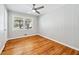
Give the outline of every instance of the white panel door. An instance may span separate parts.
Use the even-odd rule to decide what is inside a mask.
[[[4,47],[7,37],[7,22],[6,24],[7,18],[7,12],[4,6],[5,5],[0,4],[0,51],[1,53],[1,49]]]

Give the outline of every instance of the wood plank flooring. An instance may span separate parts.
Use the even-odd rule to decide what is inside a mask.
[[[24,37],[11,40],[7,41],[7,42],[4,49],[2,53],[2,55],[78,55],[79,53],[79,51],[75,50],[60,44],[56,42],[50,40],[46,38],[42,37],[38,35],[33,35],[35,36]]]

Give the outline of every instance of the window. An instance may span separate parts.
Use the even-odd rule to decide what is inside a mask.
[[[13,21],[14,19],[13,24],[13,26],[14,30],[27,29],[27,30],[32,28],[32,19],[30,18],[16,17],[14,17]]]
[[[25,29],[31,29],[32,27],[32,20],[30,19],[25,19]]]
[[[23,29],[23,18],[19,17],[14,17],[14,28],[17,29]]]

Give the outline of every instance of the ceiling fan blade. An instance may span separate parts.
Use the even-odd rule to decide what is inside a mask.
[[[38,10],[44,8],[44,6],[40,6],[42,7],[37,7],[36,10]]]
[[[36,10],[35,9],[36,13],[40,14],[40,12]]]

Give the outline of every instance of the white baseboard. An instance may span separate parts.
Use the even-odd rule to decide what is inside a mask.
[[[1,54],[3,50],[7,41],[12,39],[20,38],[25,37],[36,35],[38,34],[31,34],[29,35],[21,36],[13,38],[8,38],[8,40],[6,41],[5,42],[1,49],[0,50],[0,54]]]
[[[79,51],[79,49],[75,47],[69,45],[58,41],[53,39],[54,38],[50,38],[44,35],[40,34],[29,34],[31,35],[21,36],[13,38],[8,38],[10,39],[14,39],[18,38],[31,36],[35,35],[39,35],[43,37],[47,38],[54,41],[66,46]]]
[[[0,54],[1,54],[4,48],[7,41],[5,41],[5,42],[1,49],[0,50]]]
[[[9,40],[19,38],[31,36],[35,35],[39,35],[37,34],[28,34],[30,35],[25,35],[17,37],[7,39]]]
[[[3,46],[0,50],[0,54],[1,54],[5,46],[4,44]]]
[[[49,39],[58,43],[71,48],[76,50],[79,51],[79,49],[75,47],[69,45],[58,41],[53,39],[54,38],[50,38],[44,35],[38,34],[41,36]]]

